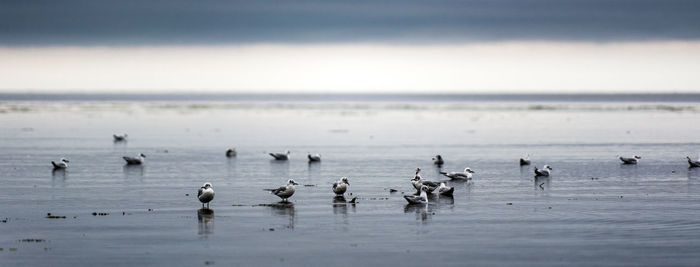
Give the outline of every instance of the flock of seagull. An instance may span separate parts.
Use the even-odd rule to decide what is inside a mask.
[[[449,187],[443,182],[436,182],[422,179],[420,175],[421,168],[417,168],[411,182],[417,192],[412,195],[404,195],[405,200],[410,204],[428,204],[428,194],[432,194],[436,189],[440,195],[452,195],[454,191],[454,187]],[[286,184],[277,188],[265,189],[264,190],[281,198],[283,202],[287,202],[290,197],[294,195],[295,191],[295,185],[299,184],[292,179],[289,179]],[[208,208],[210,203],[214,198],[215,194],[211,183],[207,182],[199,188],[197,197],[200,202]],[[452,180],[471,180],[475,172],[468,167],[462,172],[439,172]],[[343,177],[332,184],[332,191],[338,196],[343,196],[350,184],[347,177]],[[134,157],[123,156],[127,165],[140,165],[144,163],[146,155],[141,153]],[[553,169],[548,165],[544,165],[541,170],[534,166],[534,170],[535,180],[539,177],[549,177]],[[637,155],[630,157],[625,157],[619,156],[620,161],[624,164],[637,164],[642,158]],[[69,160],[62,158],[57,162],[51,161],[54,170],[68,168]],[[270,153],[268,154],[276,160],[288,160],[291,151],[287,150],[283,153]],[[321,155],[308,153],[307,156],[309,162],[317,162],[321,161]],[[444,160],[440,154],[432,158],[434,164],[440,167],[444,164]],[[127,134],[119,135],[113,134],[114,142],[122,142],[127,140]],[[694,160],[687,156],[690,167],[700,167],[700,159]],[[528,156],[519,159],[520,166],[526,166],[532,164]],[[237,157],[237,151],[233,148],[226,150],[225,157]],[[355,197],[349,202],[354,203]]]

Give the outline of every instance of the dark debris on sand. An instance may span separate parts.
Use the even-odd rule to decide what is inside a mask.
[[[43,239],[28,238],[19,240],[17,241],[21,242],[34,243],[47,242],[45,241],[47,240]]]
[[[55,219],[66,219],[66,216],[62,216],[52,215],[51,213],[47,213],[47,216],[44,218]]]

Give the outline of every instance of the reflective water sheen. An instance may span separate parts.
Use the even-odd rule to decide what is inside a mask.
[[[366,266],[377,265],[440,266],[489,265],[555,266],[696,265],[700,259],[700,168],[690,169],[684,156],[697,157],[700,151],[698,103],[652,103],[665,108],[627,109],[637,104],[605,102],[602,109],[580,108],[581,103],[555,102],[547,104],[563,108],[527,108],[531,102],[462,103],[468,108],[452,108],[444,102],[407,103],[409,108],[396,108],[398,103],[369,105],[327,102],[299,105],[250,102],[248,106],[207,105],[160,102],[9,102],[0,103],[0,230],[0,265],[61,266],[129,265],[197,266],[201,265],[244,266]],[[472,182],[449,181],[455,188],[454,197],[431,195],[428,205],[408,205],[401,195],[415,192],[410,182],[416,167],[422,167],[423,179],[444,180],[430,160],[436,153],[445,157],[444,171],[461,171],[467,166],[476,172]],[[282,186],[290,177],[300,183],[289,204],[262,190]],[[203,209],[196,197],[198,187],[210,181],[216,193],[210,209]],[[350,186],[344,198],[333,195],[330,185],[343,176],[349,177]],[[125,166],[121,156],[133,156],[143,152],[147,157],[144,166]],[[551,177],[533,179],[532,167],[548,164],[554,169]],[[635,153],[643,157],[638,165],[621,165],[616,155],[631,156]],[[290,161],[274,161],[265,152],[281,152],[291,150]],[[50,161],[68,157],[69,169],[52,171]],[[518,158],[529,152],[534,166],[518,167]],[[321,153],[322,162],[308,164],[306,153]],[[127,142],[112,142],[112,133],[129,133]],[[223,156],[228,147],[237,147],[238,157],[229,159]]]

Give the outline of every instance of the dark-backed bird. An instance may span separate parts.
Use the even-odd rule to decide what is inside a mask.
[[[290,151],[288,150],[286,150],[285,153],[269,153],[269,155],[273,157],[276,160],[288,160],[289,158]]]
[[[127,165],[140,165],[145,161],[145,157],[147,157],[142,153],[134,157],[129,157],[125,156],[122,158],[126,161]]]

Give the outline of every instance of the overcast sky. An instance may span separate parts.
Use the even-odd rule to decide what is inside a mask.
[[[186,1],[182,0],[138,1],[71,0],[55,1],[1,0],[0,5],[0,81],[1,91],[126,91],[323,92],[421,92],[425,91],[464,92],[575,92],[611,91],[630,92],[700,92],[700,79],[692,74],[700,72],[700,1],[682,0],[649,1],[609,0],[530,0],[444,1],[393,0],[379,1],[265,1]]]

